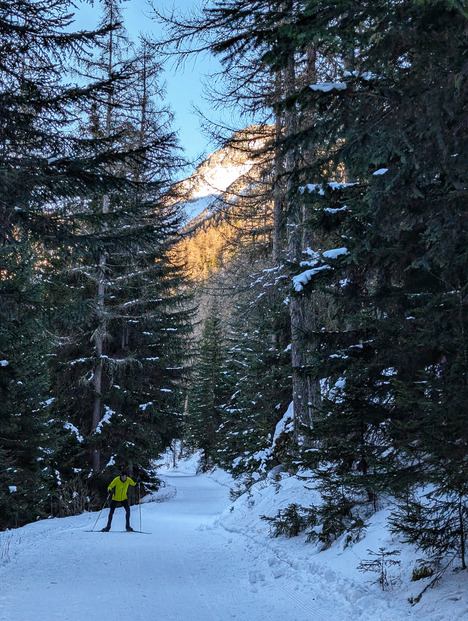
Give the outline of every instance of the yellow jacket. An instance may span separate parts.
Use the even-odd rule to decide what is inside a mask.
[[[112,500],[120,502],[127,499],[127,491],[129,485],[135,486],[136,484],[131,478],[127,477],[124,483],[121,479],[119,475],[112,481],[108,487],[108,491],[114,490]]]

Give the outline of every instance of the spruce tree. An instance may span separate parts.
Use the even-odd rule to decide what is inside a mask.
[[[225,365],[226,357],[225,330],[216,298],[203,324],[203,328],[191,375],[191,387],[189,391],[186,424],[186,436],[189,445],[201,450],[201,456],[200,467],[204,470],[208,469],[216,463],[217,443],[217,432],[222,422],[222,409],[225,405],[229,394],[229,386],[226,380]]]
[[[0,4],[0,36],[2,40],[0,55],[0,106],[2,121],[0,166],[2,170],[0,216],[0,305],[2,317],[2,392],[1,421],[3,484],[11,487],[2,517],[2,526],[16,525],[52,509],[51,494],[58,481],[50,457],[55,447],[46,410],[51,402],[50,379],[47,363],[51,337],[47,321],[48,289],[45,274],[48,254],[73,243],[74,223],[67,210],[67,204],[78,196],[90,196],[98,187],[114,185],[112,179],[103,175],[105,162],[110,156],[108,149],[102,147],[99,158],[95,157],[96,145],[76,135],[76,124],[84,103],[102,96],[104,86],[101,82],[79,87],[70,81],[70,63],[91,50],[102,33],[73,33],[68,30],[71,19],[68,2],[26,2]]]
[[[0,425],[1,447],[0,460],[2,468],[0,524],[2,528],[19,526],[27,520],[47,515],[50,508],[48,497],[53,489],[53,478],[48,457],[53,445],[48,435],[49,403],[48,399],[49,379],[47,368],[47,355],[50,346],[49,337],[42,322],[44,303],[44,287],[38,276],[36,265],[38,259],[33,250],[23,241],[13,246],[3,246],[0,254],[2,261],[2,279],[0,313]]]
[[[330,392],[322,410],[327,416],[315,426],[314,438],[322,445],[322,458],[343,483],[374,500],[376,492],[391,491],[407,498],[411,489],[429,481],[435,486],[433,509],[435,519],[439,505],[452,497],[455,507],[464,493],[464,408],[459,400],[466,393],[466,366],[464,362],[464,290],[466,279],[466,228],[460,206],[464,199],[458,158],[465,160],[462,129],[464,81],[458,79],[463,61],[459,51],[464,44],[466,19],[459,9],[440,3],[422,6],[409,3],[373,3],[370,10],[330,3],[335,12],[322,13],[317,5],[311,13],[314,25],[338,43],[344,66],[333,83],[319,85],[305,95],[322,113],[310,134],[318,142],[331,139],[335,143],[310,170],[310,203],[311,221],[333,235],[329,240],[346,247],[346,254],[333,261],[326,273],[316,271],[304,289],[310,291],[322,285],[333,299],[338,331],[324,331],[315,367],[317,375],[327,364]],[[431,507],[429,502],[419,525],[421,541]],[[331,185],[320,183],[327,173]],[[398,24],[398,28],[386,29],[388,23]]]
[[[241,294],[230,319],[230,328],[227,335],[228,350],[224,373],[229,379],[231,394],[222,411],[222,423],[217,431],[218,439],[217,462],[237,476],[267,470],[288,457],[288,447],[284,446],[272,451],[273,438],[276,426],[285,413],[291,400],[290,334],[287,308],[284,303],[285,289],[285,277],[280,269],[268,268],[259,273],[254,273],[247,294]]]
[[[61,305],[54,321],[62,339],[56,361],[57,390],[64,381],[68,390],[61,392],[56,405],[66,416],[71,429],[78,429],[98,482],[107,480],[116,467],[127,467],[136,476],[149,477],[150,461],[180,433],[180,421],[183,404],[185,365],[190,318],[188,297],[183,287],[181,265],[172,251],[181,223],[180,213],[169,193],[171,173],[180,163],[175,136],[169,129],[170,113],[157,105],[159,67],[152,58],[150,41],[142,40],[140,48],[132,51],[119,20],[118,2],[107,2],[102,25],[118,23],[110,32],[103,56],[92,69],[110,79],[114,71],[124,73],[125,81],[118,92],[112,92],[101,107],[92,106],[87,131],[95,139],[107,141],[111,135],[117,138],[119,151],[131,154],[131,158],[111,164],[107,171],[121,181],[120,187],[96,195],[92,200],[75,206],[74,218],[81,223],[77,233],[77,248],[67,257],[66,282],[70,303],[66,308]],[[84,480],[88,479],[90,465],[82,451],[75,447],[75,465]],[[79,329],[72,323],[78,317]]]

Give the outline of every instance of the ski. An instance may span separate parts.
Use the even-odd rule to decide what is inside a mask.
[[[116,533],[120,533],[120,534],[129,532],[130,533],[147,534],[149,535],[153,533],[146,531],[135,530],[131,531],[122,530],[120,531],[115,530],[108,531],[106,532]],[[95,533],[99,533],[104,532],[101,530],[83,530],[83,532],[87,532],[89,533],[93,532]]]

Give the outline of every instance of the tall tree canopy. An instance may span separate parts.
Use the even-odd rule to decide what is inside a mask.
[[[120,45],[124,38],[117,0],[105,1],[103,21],[97,32],[71,32],[70,3],[60,0],[52,3],[33,1],[0,3],[0,104],[2,116],[1,149],[0,250],[1,378],[2,403],[0,413],[2,525],[11,526],[43,514],[81,509],[92,505],[97,482],[89,478],[92,468],[97,475],[106,463],[146,470],[150,461],[178,432],[184,371],[185,341],[189,328],[187,301],[181,287],[181,266],[168,256],[180,223],[179,213],[165,194],[170,186],[171,171],[180,165],[175,136],[170,129],[171,114],[157,102],[159,68],[152,58],[151,43],[142,40],[140,49]]]
[[[287,261],[293,285],[289,302],[291,320],[293,392],[297,437],[304,465],[313,466],[323,481],[324,515],[333,537],[353,521],[336,509],[346,500],[346,511],[359,515],[361,504],[376,503],[380,494],[391,492],[406,499],[394,524],[425,549],[456,549],[464,562],[466,531],[467,380],[466,331],[467,280],[466,167],[467,163],[466,88],[467,11],[464,3],[400,1],[352,2],[333,0],[284,0],[280,2],[214,2],[204,6],[198,20],[172,19],[171,39],[177,52],[186,53],[185,44],[200,36],[200,47],[219,55],[228,78],[225,97],[249,107],[249,94],[274,114],[277,128],[275,222],[277,261]],[[248,65],[253,73],[243,72],[244,83],[237,68]],[[256,78],[261,75],[268,83],[264,89]],[[427,483],[432,493],[422,495]]]

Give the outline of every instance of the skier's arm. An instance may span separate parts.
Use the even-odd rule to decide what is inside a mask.
[[[109,485],[107,489],[108,491],[113,493],[113,489],[115,488],[116,484],[116,479],[114,479]]]
[[[136,485],[136,481],[135,483],[129,476],[127,479],[128,483],[132,486],[135,486]]]

